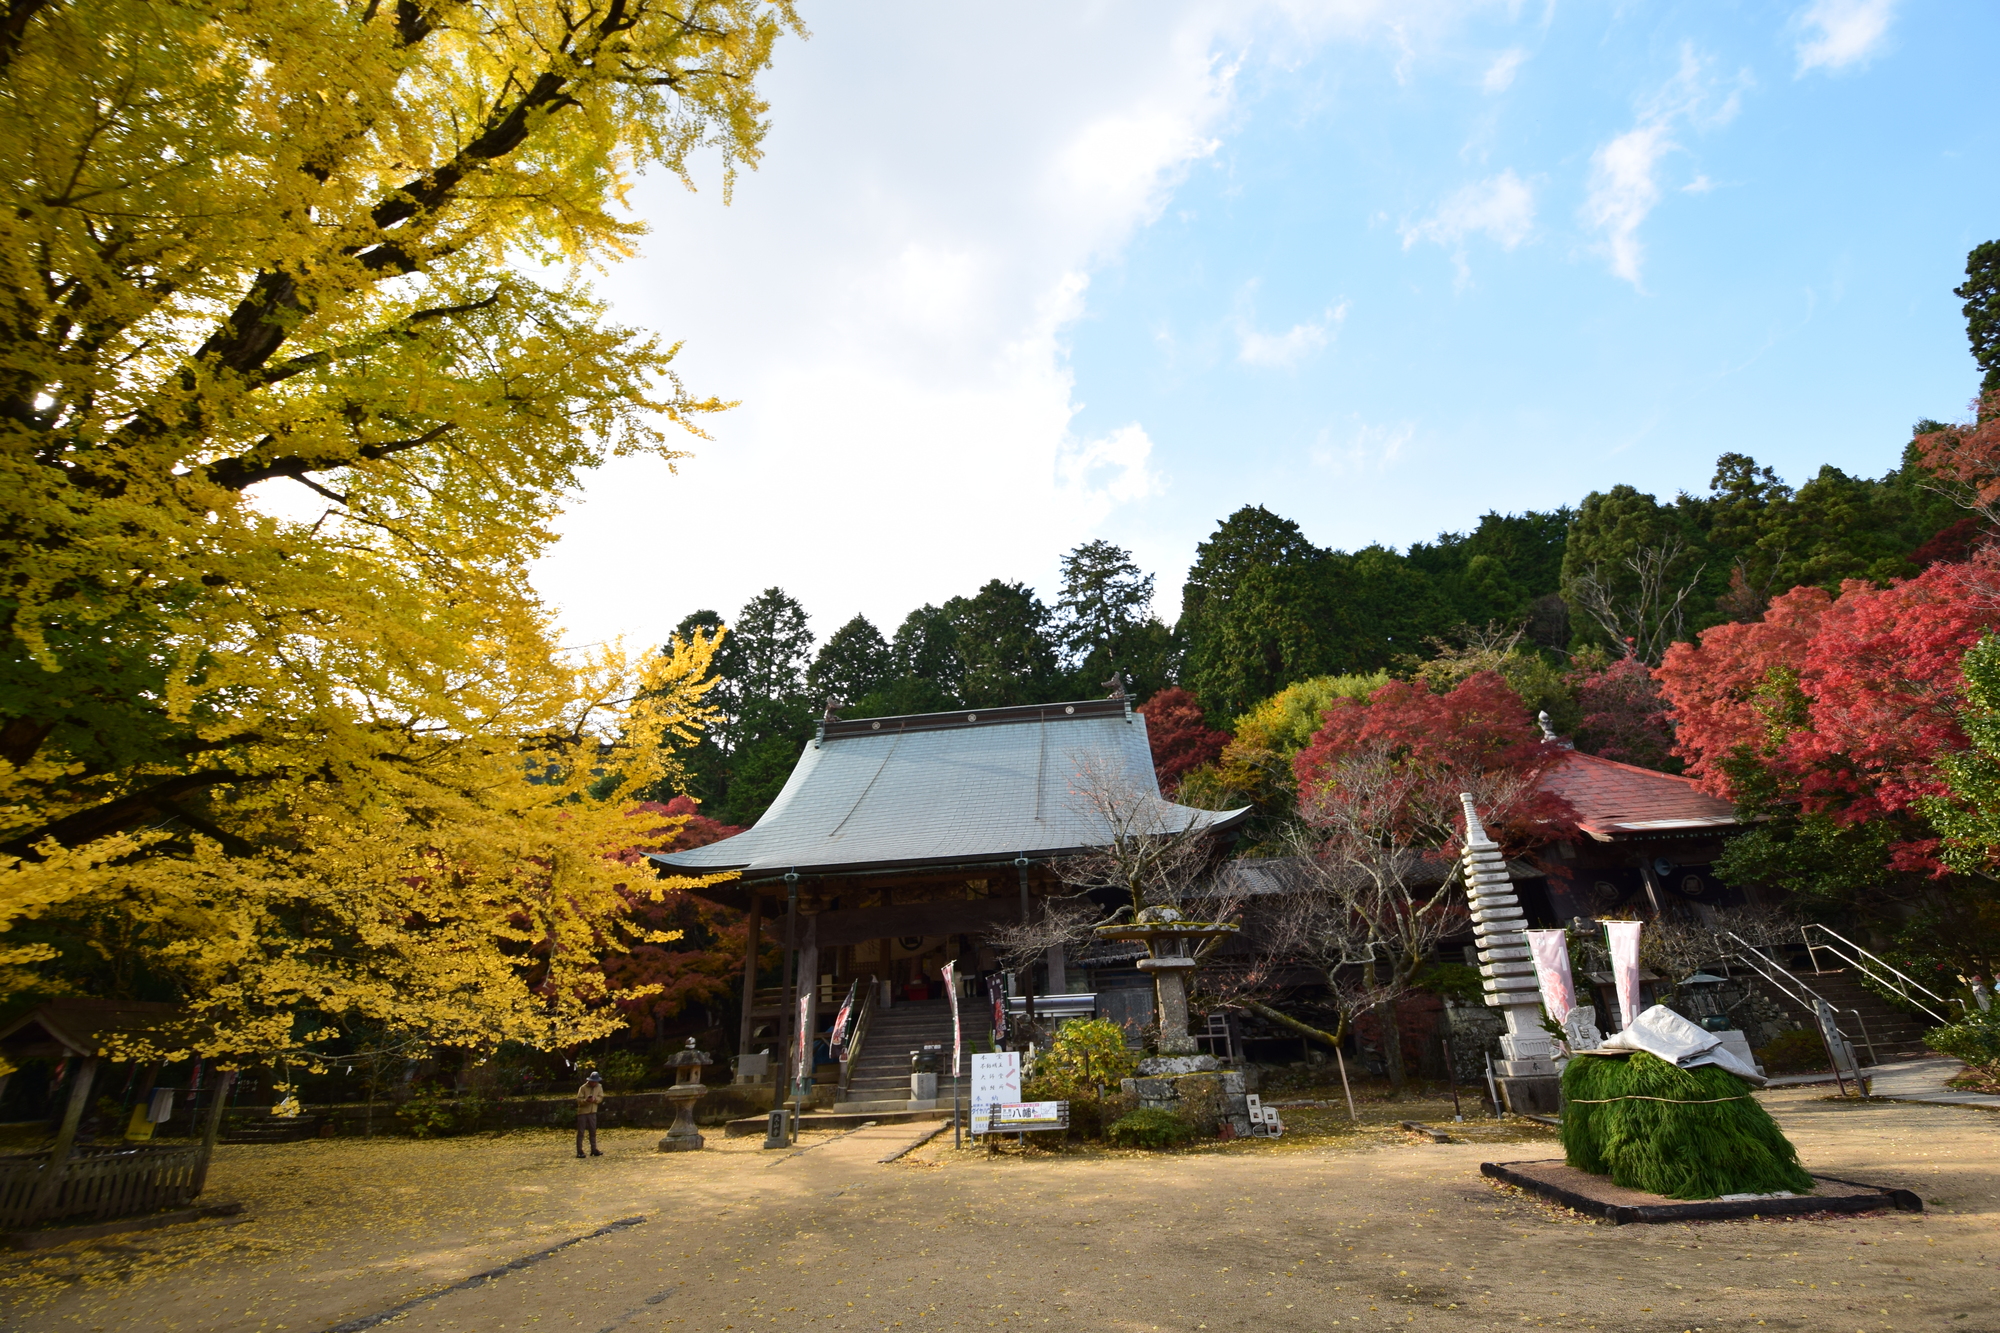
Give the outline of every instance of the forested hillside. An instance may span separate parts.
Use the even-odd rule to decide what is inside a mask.
[[[1171,628],[1154,614],[1154,579],[1111,542],[1086,542],[1063,558],[1063,585],[1052,605],[1027,586],[996,579],[969,594],[915,609],[889,634],[857,614],[817,642],[807,610],[778,586],[757,595],[731,619],[706,609],[683,618],[675,634],[727,625],[713,698],[724,714],[690,763],[705,812],[731,823],[750,824],[777,793],[829,697],[850,717],[1041,702],[1102,695],[1115,668],[1141,701],[1175,685],[1189,693],[1205,724],[1231,730],[1263,702],[1304,681],[1388,672],[1448,684],[1478,666],[1500,663],[1535,709],[1625,759],[1675,768],[1663,730],[1646,739],[1643,712],[1660,710],[1651,683],[1605,675],[1620,658],[1656,666],[1669,646],[1716,624],[1757,619],[1773,597],[1800,585],[1837,591],[1844,580],[1910,578],[1937,561],[1965,558],[1983,523],[1951,499],[1905,444],[1884,447],[1891,466],[1876,478],[1853,477],[1829,465],[1795,488],[1746,453],[1722,453],[1707,493],[1662,499],[1625,485],[1583,496],[1574,508],[1480,517],[1468,527],[1400,551],[1376,545],[1350,551],[1316,545],[1297,523],[1258,505],[1231,513],[1198,548]],[[1641,696],[1611,707],[1618,692]],[[1925,420],[1912,437],[1939,427]],[[1242,793],[1241,780],[1217,790]]]

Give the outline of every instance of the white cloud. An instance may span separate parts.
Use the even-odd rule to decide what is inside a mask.
[[[1057,457],[1057,472],[1066,496],[1101,517],[1115,506],[1164,494],[1164,481],[1151,467],[1152,441],[1143,427],[1136,422],[1119,427],[1103,437],[1066,444]]]
[[[1485,92],[1497,94],[1506,91],[1512,84],[1520,67],[1527,58],[1527,52],[1519,48],[1514,48],[1501,53],[1488,68],[1483,77],[1481,86]]]
[[[1166,488],[1144,420],[1080,432],[1066,338],[1084,312],[1089,283],[1234,128],[1237,65],[1248,51],[1277,65],[1304,62],[1326,40],[1370,41],[1387,62],[1431,49],[1470,0],[1099,0],[1089,5],[1032,2],[1025,13],[886,0],[828,11],[808,43],[782,42],[764,84],[773,124],[761,169],[743,176],[727,209],[712,182],[692,197],[670,178],[645,178],[630,197],[652,229],[640,253],[600,284],[622,322],[687,340],[677,368],[691,390],[742,402],[710,423],[674,476],[655,460],[616,459],[559,521],[563,540],[535,574],[573,641],[654,637],[695,606],[730,613],[774,582],[801,599],[822,635],[860,610],[889,630],[913,606],[968,591],[996,575],[1050,587],[1061,552],[1120,523],[1133,530]],[[1333,311],[1282,333],[1244,333],[1241,352],[1251,364],[1286,364],[1325,344],[1337,322]],[[1156,562],[1165,589],[1179,573]]]
[[[1408,422],[1380,424],[1364,422],[1357,417],[1341,428],[1325,427],[1319,431],[1309,454],[1314,464],[1338,475],[1384,472],[1398,460],[1416,434],[1416,426]]]
[[[1796,49],[1798,76],[1817,68],[1837,72],[1857,64],[1864,64],[1884,47],[1898,0],[1815,0],[1795,17],[1802,34]]]
[[[1400,229],[1406,251],[1421,239],[1449,248],[1462,248],[1462,244],[1470,235],[1483,234],[1505,249],[1514,249],[1531,235],[1535,219],[1534,189],[1510,168],[1493,177],[1465,186],[1446,199],[1430,217]]]
[[[1675,146],[1665,122],[1654,120],[1611,140],[1593,154],[1591,183],[1582,215],[1587,225],[1603,233],[1613,273],[1636,286],[1640,285],[1643,250],[1637,231],[1661,196],[1655,170],[1662,155]]]
[[[1332,333],[1345,318],[1348,306],[1344,303],[1324,312],[1319,320],[1300,323],[1281,333],[1268,333],[1258,330],[1246,317],[1237,320],[1238,358],[1243,364],[1274,368],[1290,368],[1308,355],[1325,347]]]
[[[1727,124],[1737,114],[1748,75],[1739,75],[1727,89],[1710,74],[1707,62],[1689,45],[1683,45],[1679,71],[1658,92],[1643,102],[1635,127],[1615,137],[1593,152],[1587,196],[1579,214],[1587,227],[1601,234],[1600,247],[1609,259],[1612,273],[1639,288],[1645,251],[1638,231],[1662,196],[1659,167],[1665,157],[1683,147],[1674,136],[1679,124],[1703,130]],[[1699,176],[1686,188],[1693,193],[1706,193],[1707,178]]]

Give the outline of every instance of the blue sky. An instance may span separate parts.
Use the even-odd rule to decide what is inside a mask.
[[[774,121],[767,160],[731,203],[650,178],[632,196],[653,231],[642,254],[604,279],[619,318],[682,339],[689,387],[743,400],[672,474],[656,462],[618,462],[573,509],[540,579],[576,639],[653,638],[693,606],[732,610],[773,582],[802,598],[822,636],[859,610],[891,630],[906,610],[1004,576],[1053,590],[1060,552],[1092,536],[1121,541],[1161,577],[1160,611],[1171,620],[1194,545],[1239,504],[1265,503],[1325,545],[1404,544],[1470,525],[1486,509],[1552,508],[1622,481],[1665,494],[1705,488],[1717,453],[1740,449],[1802,482],[1823,462],[1871,475],[1892,467],[1914,419],[1960,414],[1976,382],[1955,297],[1967,248],[2000,234],[1997,117],[1983,57],[2000,46],[2000,6],[1859,1],[1722,5],[1172,4],[1168,2],[975,10],[921,5],[803,6],[814,38],[782,47],[768,82]]]

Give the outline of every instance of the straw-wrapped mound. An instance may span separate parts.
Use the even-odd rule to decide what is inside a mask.
[[[1798,1162],[1796,1152],[1741,1078],[1713,1065],[1683,1069],[1642,1051],[1624,1057],[1576,1056],[1564,1070],[1561,1139],[1570,1167],[1609,1177],[1614,1184],[1676,1199],[1708,1199],[1735,1193],[1811,1192],[1815,1184]]]

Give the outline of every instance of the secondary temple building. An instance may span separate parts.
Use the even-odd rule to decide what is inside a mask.
[[[909,1098],[909,1050],[920,1041],[950,1040],[940,974],[948,961],[964,979],[993,974],[999,961],[986,939],[993,928],[1026,920],[1038,901],[1060,891],[1060,861],[1111,841],[1107,819],[1090,793],[1115,788],[1158,802],[1176,824],[1209,828],[1226,838],[1251,812],[1195,810],[1161,799],[1143,716],[1120,693],[1109,699],[892,717],[823,721],[780,794],[754,827],[701,848],[653,856],[668,871],[697,874],[736,870],[738,878],[694,891],[749,915],[738,1050],[775,1052],[781,1084],[800,1006],[816,1045],[852,988],[866,1006],[859,1025],[875,1024],[860,1068],[833,1068],[828,1053],[816,1049],[814,1075],[841,1080],[840,1099],[856,1109],[885,1109]],[[1068,959],[1057,946],[1038,970],[1038,993],[1100,992],[1099,1013],[1151,1007],[1151,986],[1127,957]],[[784,942],[788,973],[781,988],[757,987],[757,954],[773,934]],[[974,1002],[968,986],[962,1011],[975,1040],[987,1034],[985,996]]]

